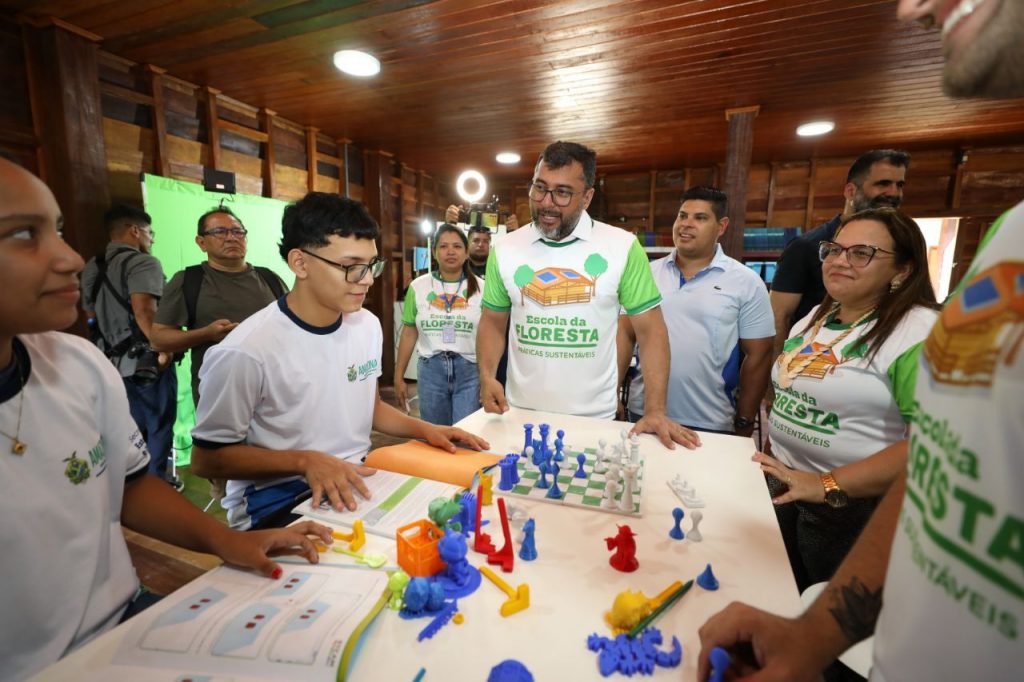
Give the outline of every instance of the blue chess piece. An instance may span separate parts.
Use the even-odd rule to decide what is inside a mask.
[[[554,444],[555,442],[555,451],[553,456],[556,461],[560,461],[564,460],[563,449],[563,442],[561,438],[556,438]]]
[[[520,559],[527,561],[534,561],[537,557],[537,552],[535,542],[535,522],[533,518],[529,518],[523,526],[524,537],[519,554]]]
[[[675,521],[674,527],[669,531],[669,535],[672,539],[679,540],[684,539],[685,535],[681,528],[681,522],[685,513],[682,508],[677,507],[672,510],[672,514]]]
[[[546,495],[547,498],[556,499],[562,499],[563,494],[558,484],[558,476],[560,472],[560,469],[556,461],[551,461],[548,466],[548,470],[552,475],[552,481],[551,486]]]
[[[532,447],[532,453],[531,460],[535,467],[536,465],[538,468],[544,459],[544,455],[543,446],[540,440],[535,440]]]
[[[719,589],[719,581],[714,575],[710,564],[707,564],[705,569],[696,579],[697,584],[702,588],[709,591],[713,591]]]
[[[528,423],[523,426],[525,434],[524,439],[524,448],[522,454],[526,457],[526,448],[531,447],[533,443],[532,430],[533,432],[533,424]]]
[[[500,473],[500,477],[498,486],[499,490],[508,491],[514,487],[514,479],[516,472],[516,461],[519,457],[514,455],[512,457],[506,456],[498,462]]]
[[[584,468],[584,465],[586,461],[586,455],[582,453],[579,453],[576,458],[578,465],[578,467],[574,475],[575,478],[588,478]]]
[[[718,647],[714,647],[710,653],[709,658],[712,667],[712,671],[708,682],[723,682],[725,673],[732,663],[730,656],[725,649]]]
[[[538,488],[546,489],[550,487],[550,484],[547,479],[546,476],[548,472],[548,466],[546,462],[541,462],[539,466],[540,473],[540,477],[535,486]]]

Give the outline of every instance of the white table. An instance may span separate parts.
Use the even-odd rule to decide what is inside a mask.
[[[585,648],[588,634],[611,635],[602,617],[621,590],[639,590],[652,598],[674,581],[695,578],[709,562],[722,587],[710,593],[696,586],[654,623],[666,637],[665,649],[675,634],[684,647],[681,669],[656,669],[654,679],[695,680],[699,644],[696,631],[705,620],[733,600],[741,600],[771,612],[789,616],[800,614],[801,604],[761,471],[750,459],[755,447],[751,439],[702,433],[703,446],[695,451],[665,449],[652,435],[641,435],[641,453],[645,460],[643,519],[514,498],[507,498],[535,519],[538,560],[529,563],[518,559],[519,533],[513,530],[517,555],[513,572],[506,574],[493,567],[511,586],[529,583],[531,607],[504,619],[498,611],[507,596],[485,579],[477,593],[458,601],[466,622],[446,625],[433,639],[417,643],[416,636],[428,620],[405,621],[386,610],[371,627],[351,674],[353,680],[412,680],[421,667],[427,669],[426,680],[485,680],[490,668],[506,658],[517,658],[532,671],[536,680],[600,680],[596,654]],[[488,439],[494,452],[520,451],[523,441],[522,423],[551,423],[552,440],[557,429],[565,429],[565,441],[575,448],[595,447],[601,437],[614,444],[628,424],[514,409],[502,416],[474,413],[459,425]],[[128,624],[111,631],[40,674],[39,680],[81,679],[109,663]],[[681,504],[665,483],[678,473],[688,480],[705,501],[702,543],[670,540],[668,533],[674,522],[670,511]],[[625,522],[635,531],[640,569],[627,575],[610,567],[604,540]],[[498,548],[502,542],[496,504],[485,508],[484,516],[493,522],[486,528]],[[367,550],[385,550],[394,558],[394,543],[368,536]],[[483,556],[470,551],[470,562],[479,564]],[[688,509],[682,529],[690,528]]]

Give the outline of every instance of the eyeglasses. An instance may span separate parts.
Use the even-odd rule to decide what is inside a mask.
[[[826,241],[822,241],[819,245],[819,257],[822,262],[831,257],[838,257],[841,253],[846,252],[848,260],[851,266],[858,267],[866,267],[872,260],[878,252],[892,255],[896,255],[895,252],[886,250],[872,245],[867,245],[861,244],[844,247],[837,243]]]
[[[241,239],[247,238],[247,230],[244,228],[228,228],[218,227],[203,232],[203,236],[212,236],[223,239],[229,235]]]
[[[380,276],[384,268],[385,262],[382,258],[376,257],[368,263],[357,263],[349,265],[345,265],[328,259],[305,249],[299,249],[304,253],[313,257],[341,270],[345,273],[345,278],[348,283],[357,283],[364,279],[367,273],[370,272],[371,276],[375,279]]]
[[[552,201],[556,206],[563,207],[568,206],[572,199],[577,193],[563,187],[557,187],[553,189],[549,189],[541,183],[534,182],[531,186],[529,192],[529,197],[534,201],[538,203],[542,202],[547,194],[551,194]]]

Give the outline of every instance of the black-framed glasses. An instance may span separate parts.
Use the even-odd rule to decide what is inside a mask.
[[[819,257],[822,262],[831,257],[838,257],[841,253],[846,252],[849,263],[855,267],[866,267],[873,259],[878,252],[896,256],[895,252],[871,245],[859,244],[845,247],[834,242],[822,241],[819,245]]]
[[[328,259],[305,249],[299,249],[304,253],[322,261],[344,272],[347,283],[357,283],[364,279],[367,273],[370,272],[371,276],[375,279],[380,276],[384,268],[385,262],[382,258],[376,257],[368,263],[357,263],[349,265],[345,265]]]
[[[229,235],[241,239],[247,238],[247,229],[243,228],[227,228],[219,227],[204,231],[203,236],[212,236],[223,239]]]
[[[558,187],[550,189],[540,183],[535,182],[530,186],[529,193],[529,197],[534,201],[538,203],[542,202],[547,194],[551,194],[552,201],[556,206],[563,207],[568,206],[572,199],[577,193],[563,187]]]

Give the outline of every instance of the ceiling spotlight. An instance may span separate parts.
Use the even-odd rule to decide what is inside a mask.
[[[514,152],[502,152],[496,155],[496,161],[502,164],[517,164],[521,159],[520,155]]]
[[[369,77],[378,74],[380,70],[380,63],[378,59],[368,53],[357,50],[342,50],[335,53],[333,58],[334,64],[339,70],[350,75],[361,77]]]
[[[823,135],[832,131],[836,127],[833,121],[816,121],[800,125],[796,131],[798,136],[807,137]]]
[[[472,203],[478,202],[485,194],[487,185],[484,176],[479,172],[475,170],[466,170],[458,178],[456,184],[456,190],[460,198],[467,202]],[[472,182],[476,183],[476,191],[472,192],[466,189],[467,182]]]

